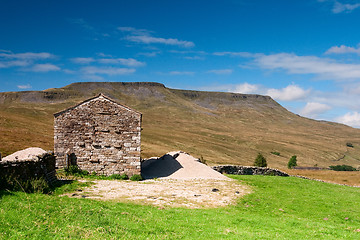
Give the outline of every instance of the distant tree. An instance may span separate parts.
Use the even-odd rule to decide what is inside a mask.
[[[280,156],[280,152],[279,152],[274,151],[270,153],[278,156]]]
[[[349,165],[338,165],[334,166],[329,166],[330,169],[336,171],[357,171],[356,168],[353,167]]]
[[[347,145],[345,146],[353,148],[354,147],[352,143],[349,142],[345,144]]]
[[[260,153],[259,152],[255,160],[254,165],[254,166],[261,167],[267,167],[267,162],[265,157]]]
[[[291,157],[289,161],[287,166],[288,166],[289,169],[291,169],[295,167],[296,165],[297,167],[297,156],[295,155]]]

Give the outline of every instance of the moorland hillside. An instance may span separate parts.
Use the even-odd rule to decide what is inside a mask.
[[[26,147],[35,146],[50,150],[53,149],[53,114],[59,111],[76,104],[101,92],[123,104],[142,112],[143,116],[142,135],[142,158],[160,156],[169,151],[180,150],[188,152],[194,156],[201,157],[210,164],[231,164],[252,165],[257,154],[262,153],[267,159],[269,166],[284,168],[292,155],[297,155],[299,166],[311,166],[327,167],[331,165],[346,164],[356,167],[360,166],[360,129],[356,129],[340,124],[330,122],[313,120],[299,116],[288,111],[271,98],[267,96],[218,92],[210,92],[170,89],[159,83],[141,82],[130,83],[116,82],[82,82],[71,84],[62,88],[50,89],[42,91],[7,92],[0,93],[0,152],[5,155]],[[353,147],[349,147],[347,143],[351,143]]]

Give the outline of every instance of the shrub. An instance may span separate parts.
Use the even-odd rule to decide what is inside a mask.
[[[353,144],[348,142],[347,144],[346,142],[346,146],[349,147],[353,148],[354,147]]]
[[[66,175],[70,175],[78,173],[81,171],[77,165],[72,165],[68,166],[68,167],[64,169]]]
[[[202,155],[201,156],[199,159],[200,163],[202,163],[206,165],[207,165],[207,161],[204,159]]]
[[[70,166],[64,169],[66,175],[69,176],[67,175],[81,176],[85,176],[89,175],[89,172],[85,170],[81,170],[77,165],[70,165]]]
[[[288,166],[289,169],[291,169],[295,167],[296,165],[297,167],[297,156],[295,155],[291,157],[289,161],[287,166]]]
[[[49,193],[50,191],[50,187],[47,181],[43,178],[38,178],[40,179],[33,179],[29,180],[29,187],[28,191],[36,193]]]
[[[137,174],[135,174],[129,178],[131,179],[129,180],[134,181],[139,181],[143,180],[142,176]]]
[[[265,157],[260,153],[259,152],[255,160],[254,165],[254,166],[261,167],[267,167],[267,162]]]
[[[356,168],[353,167],[348,165],[338,165],[334,166],[329,166],[330,169],[336,171],[357,171]]]
[[[108,177],[111,179],[122,180],[126,180],[130,178],[125,174],[119,175],[121,174],[113,174]]]
[[[5,176],[7,177],[0,178],[0,189],[7,190],[18,191],[22,191],[28,193],[48,193],[52,190],[51,189],[48,183],[43,177],[37,178],[32,178],[27,180],[23,180],[17,177],[9,176]]]
[[[280,152],[272,152],[270,153],[278,156],[280,156]]]

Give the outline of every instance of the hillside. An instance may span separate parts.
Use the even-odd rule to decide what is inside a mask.
[[[343,125],[329,122],[317,121],[301,117],[288,111],[268,96],[252,95],[217,92],[206,92],[170,89],[159,83],[92,82],[90,83],[75,83],[62,88],[39,91],[11,92],[0,93],[0,152],[6,155],[26,147],[35,146],[49,149],[53,149],[53,113],[64,109],[101,92],[118,101],[143,113],[142,150],[142,157],[160,156],[167,152],[175,150],[182,150],[188,152],[194,156],[201,157],[211,164],[252,164],[259,151],[267,158],[269,166],[284,168],[292,155],[297,155],[299,166],[313,166],[328,167],[329,165],[346,164],[356,167],[360,166],[360,129],[356,129]],[[355,148],[350,148],[345,145],[349,142],[353,144]],[[280,156],[275,155],[270,152],[279,152]]]

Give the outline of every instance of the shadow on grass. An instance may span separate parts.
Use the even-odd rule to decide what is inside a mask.
[[[73,187],[72,184],[75,180],[62,179],[58,179],[50,185],[50,192],[48,194],[52,195],[53,194],[57,195],[58,194],[65,193],[63,192],[71,191]]]
[[[48,184],[40,186],[41,187],[36,188],[36,186],[33,186],[29,188],[23,188],[23,183],[18,182],[14,185],[8,184],[1,186],[0,187],[0,199],[5,196],[12,195],[17,192],[24,192],[29,194],[34,193],[41,193],[50,195],[59,192],[63,192],[68,190],[66,189],[71,189],[71,184],[75,181],[73,180],[64,180],[60,179]]]
[[[2,199],[2,197],[10,195],[15,195],[13,193],[7,190],[0,190],[0,199]]]
[[[53,183],[50,185],[50,189],[53,191],[60,187],[61,187],[65,185],[70,184],[74,182],[74,180],[69,180],[59,179],[57,180]]]

